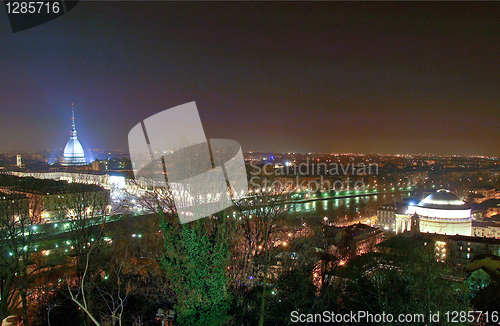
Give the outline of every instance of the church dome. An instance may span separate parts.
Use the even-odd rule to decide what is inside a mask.
[[[450,191],[445,189],[441,189],[434,193],[429,195],[416,206],[422,207],[453,210],[454,209],[465,209],[467,208],[465,204],[458,196],[454,194]]]
[[[442,189],[430,195],[429,195],[415,206],[408,206],[408,213],[412,214],[416,213],[421,217],[443,219],[470,219],[471,209],[457,196],[448,190]]]
[[[412,205],[408,206],[408,210],[403,217],[396,216],[396,228],[397,232],[406,231],[410,229],[409,224],[413,228],[416,224],[419,232],[427,232],[441,234],[457,234],[470,236],[472,231],[472,222],[471,209],[457,196],[450,191],[445,189],[441,189],[436,192],[429,195],[416,205]],[[414,220],[418,222],[414,225]]]

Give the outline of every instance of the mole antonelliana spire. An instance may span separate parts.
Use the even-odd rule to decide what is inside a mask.
[[[80,142],[78,141],[74,115],[74,107],[72,102],[72,110],[71,125],[70,138],[64,150],[62,165],[68,166],[77,165],[82,165],[86,164],[86,162],[83,148]]]

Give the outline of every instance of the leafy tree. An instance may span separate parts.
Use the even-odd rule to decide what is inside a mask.
[[[313,281],[313,266],[307,266],[303,265],[295,269],[289,270],[282,274],[274,286],[269,299],[269,304],[267,322],[268,325],[288,325],[290,322],[290,311],[298,311],[312,313],[318,308],[317,299],[317,288]]]
[[[229,247],[231,236],[232,222],[221,214],[211,217],[180,225],[175,215],[167,216],[160,206],[158,214],[162,217],[161,225],[164,235],[164,244],[165,252],[161,262],[162,266],[169,281],[170,286],[176,295],[175,309],[178,316],[177,320],[180,325],[225,325],[228,319],[228,313],[230,297],[227,287],[228,280],[227,273],[227,267],[229,263]]]

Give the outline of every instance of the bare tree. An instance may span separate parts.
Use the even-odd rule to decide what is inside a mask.
[[[117,322],[119,326],[122,326],[122,318],[128,295],[130,291],[130,283],[127,283],[125,290],[122,289],[121,268],[116,272],[117,285],[117,289],[116,293],[106,289],[87,279],[90,263],[90,258],[92,254],[92,248],[87,254],[84,272],[77,285],[76,290],[71,288],[69,279],[67,279],[67,289],[72,301],[79,307],[96,326],[114,326]],[[97,290],[102,299],[105,303],[108,309],[108,313],[101,318],[103,321],[99,322],[91,309],[86,291],[89,289],[87,282],[91,283]]]
[[[73,258],[66,275],[68,289],[73,285],[76,287],[77,295],[73,290],[69,290],[69,296],[80,308],[82,318],[88,318],[94,323],[94,304],[96,297],[93,288],[93,280],[99,277],[105,267],[106,258],[103,251],[105,224],[110,220],[109,209],[109,192],[98,186],[73,183],[66,183],[60,190],[60,198],[54,207],[56,218],[68,225],[67,232],[70,254]]]
[[[28,325],[28,299],[30,295],[30,285],[38,272],[37,265],[33,262],[32,254],[36,249],[36,240],[35,236],[37,225],[40,221],[33,213],[40,204],[36,197],[28,197],[19,191],[28,186],[32,180],[26,180],[15,177],[2,175],[2,188],[7,193],[0,193],[0,241],[2,245],[0,249],[0,315],[1,319],[13,313],[18,307],[22,308],[24,325]]]
[[[233,214],[237,222],[232,268],[233,276],[237,288],[249,283],[253,284],[256,280],[262,281],[262,290],[258,314],[258,325],[264,325],[267,298],[272,291],[269,287],[270,282],[275,282],[281,274],[291,267],[297,260],[293,259],[297,253],[291,250],[294,238],[299,237],[303,227],[303,223],[298,223],[298,219],[291,219],[289,213],[290,205],[288,204],[290,197],[294,190],[293,186],[279,182],[272,183],[267,179],[261,180],[262,186],[252,189],[248,196],[236,204]]]

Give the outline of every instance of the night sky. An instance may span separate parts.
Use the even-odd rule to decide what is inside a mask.
[[[12,33],[4,6],[0,5],[0,150],[50,149],[63,148],[69,138],[71,103],[75,104],[78,135],[84,148],[127,149],[127,136],[130,129],[140,121],[160,111],[195,100],[208,138],[228,138],[238,141],[245,151],[262,150],[308,152],[397,153],[423,153],[500,156],[500,3],[400,2],[387,3],[293,2],[181,2],[153,2],[80,2],[73,10],[51,22],[22,32]]]

